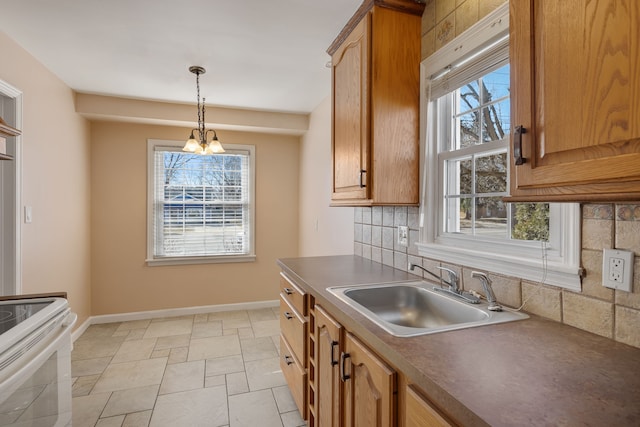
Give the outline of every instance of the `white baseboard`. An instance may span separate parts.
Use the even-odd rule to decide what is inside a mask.
[[[80,337],[90,325],[99,324],[140,320],[191,315],[206,313],[242,310],[251,310],[263,308],[270,308],[279,306],[279,300],[273,300],[269,301],[263,301],[242,303],[202,306],[189,307],[147,311],[91,316],[77,328],[72,334],[73,341]]]

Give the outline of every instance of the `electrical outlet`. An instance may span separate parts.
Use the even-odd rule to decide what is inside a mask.
[[[400,246],[408,247],[408,227],[406,226],[398,226],[397,231],[397,241]]]
[[[604,249],[603,254],[602,282],[605,287],[631,292],[633,279],[633,252],[615,249]]]

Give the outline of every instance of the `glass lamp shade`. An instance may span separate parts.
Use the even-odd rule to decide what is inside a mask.
[[[190,136],[182,150],[188,152],[196,152],[199,148],[201,149],[199,142],[194,138],[193,131]]]
[[[224,153],[225,151],[222,145],[218,139],[216,135],[215,134],[212,140],[208,145],[207,148],[209,151],[210,149],[212,154],[217,154]]]

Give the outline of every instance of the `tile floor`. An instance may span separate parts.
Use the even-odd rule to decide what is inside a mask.
[[[231,426],[291,427],[305,425],[298,412],[279,366],[279,330],[278,307],[255,310],[220,312],[187,316],[92,325],[75,341],[72,356],[73,396],[73,427],[132,427],[145,426],[158,427]]]

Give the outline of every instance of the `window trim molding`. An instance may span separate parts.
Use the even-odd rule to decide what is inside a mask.
[[[430,76],[439,75],[449,67],[453,59],[463,57],[485,45],[487,40],[496,40],[508,33],[509,13],[508,3],[505,3],[461,35],[421,62],[420,133],[420,168],[422,176],[422,198],[420,208],[420,241],[416,243],[419,255],[436,260],[520,278],[530,281],[553,285],[574,291],[581,292],[580,243],[580,205],[571,203],[561,204],[558,208],[563,226],[558,240],[560,245],[551,249],[543,249],[542,243],[539,251],[540,257],[532,257],[533,249],[528,244],[528,255],[509,253],[498,254],[487,250],[486,245],[481,241],[471,244],[469,239],[462,240],[451,236],[440,236],[438,231],[441,219],[438,185],[441,185],[438,163],[438,144],[428,144],[428,136],[433,134],[433,120],[426,120],[434,115],[431,110],[430,89],[427,81]],[[559,231],[550,229],[550,235]],[[521,246],[514,242],[513,248]],[[546,254],[546,263],[542,260]],[[428,205],[436,208],[427,209]]]
[[[225,144],[229,151],[240,150],[249,152],[249,177],[250,187],[249,202],[251,209],[249,209],[249,222],[251,230],[250,237],[250,253],[242,255],[218,255],[192,256],[154,257],[153,253],[154,243],[154,224],[153,220],[154,210],[154,196],[155,192],[154,183],[155,178],[154,163],[154,157],[155,147],[161,146],[182,148],[184,141],[152,139],[147,139],[147,210],[146,214],[147,230],[147,242],[145,263],[149,266],[201,264],[232,263],[252,262],[256,261],[255,244],[255,201],[256,197],[255,160],[256,145],[236,144]]]

